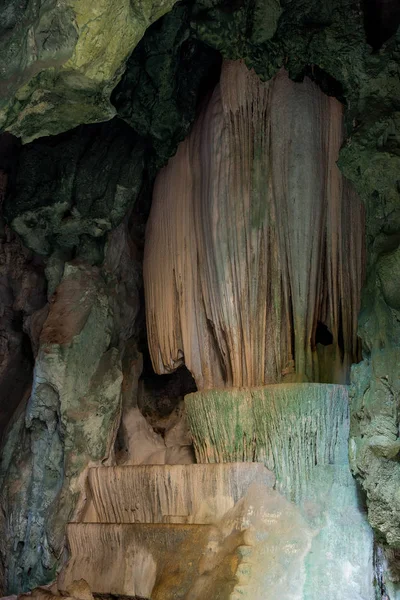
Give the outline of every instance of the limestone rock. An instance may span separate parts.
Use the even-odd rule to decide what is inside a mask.
[[[191,440],[187,438],[187,430],[185,426],[181,432],[172,442],[156,432],[136,406],[131,406],[123,410],[120,434],[122,438],[121,448],[117,456],[117,462],[122,465],[187,464],[195,463]]]
[[[276,489],[297,505],[302,516],[312,532],[312,541],[303,559],[304,578],[295,598],[311,600],[325,599],[371,600],[375,598],[373,584],[373,537],[365,513],[359,503],[358,490],[350,472],[348,461],[349,406],[346,387],[323,384],[281,384],[256,388],[202,391],[187,396],[186,401],[189,421],[193,437],[197,460],[201,462],[222,462],[234,460],[263,461],[269,469],[273,469],[277,479]]]
[[[367,495],[369,518],[371,524],[378,533],[378,538],[396,549],[400,544],[400,530],[399,526],[400,508],[399,486],[400,478],[400,465],[398,460],[400,449],[399,426],[399,396],[400,384],[397,367],[400,359],[400,351],[396,340],[394,347],[389,343],[379,349],[374,345],[362,363],[353,367],[352,374],[353,382],[351,392],[353,417],[351,423],[350,454],[351,464],[354,473],[360,481]],[[368,322],[365,322],[365,330],[371,332],[375,318],[382,319],[387,318],[391,320],[393,314],[382,303],[375,314],[368,311]],[[389,331],[394,335],[398,326],[391,327],[389,323],[385,323],[376,332],[376,341],[381,336],[386,336]]]
[[[0,93],[0,127],[10,131],[27,142],[41,136],[52,135],[71,129],[81,124],[108,120],[116,113],[109,101],[111,92],[121,76],[126,60],[143,35],[148,26],[172,8],[175,0],[144,0],[133,4],[127,0],[110,1],[101,0],[95,4],[82,0],[58,3],[54,0],[46,0],[39,3],[29,0],[22,4],[12,3],[0,24],[0,46],[2,81]]]
[[[179,465],[94,468],[89,470],[88,482],[98,522],[107,523],[177,523],[210,524],[218,522],[247,492],[251,484],[255,483],[273,488],[275,477],[261,464],[233,463],[228,464],[200,465]]]
[[[33,588],[37,582],[42,585],[52,580],[63,551],[65,525],[71,517],[84,483],[85,470],[89,464],[97,464],[110,456],[120,418],[122,373],[118,349],[109,348],[111,338],[111,313],[105,285],[98,269],[77,264],[70,264],[65,267],[64,277],[50,305],[50,311],[41,334],[39,351],[35,363],[32,393],[26,408],[16,417],[8,434],[3,450],[0,471],[2,509],[7,517],[4,535],[4,562],[8,590],[24,591]],[[25,519],[28,511],[31,519]]]
[[[19,157],[19,165],[16,177],[15,195],[6,202],[4,212],[13,229],[21,236],[27,247],[44,256],[53,255],[57,252],[65,254],[62,263],[71,259],[75,249],[78,257],[92,264],[101,264],[103,260],[103,250],[107,233],[121,223],[127,212],[134,204],[142,183],[143,161],[143,148],[132,130],[120,120],[114,120],[109,123],[78,128],[71,132],[54,137],[36,141],[23,147]]]
[[[117,524],[102,524],[80,523],[69,525],[67,531],[71,554],[71,558],[58,580],[59,589],[64,592],[74,579],[80,578],[83,571],[91,590],[97,594],[109,594],[123,596],[150,598],[155,584],[164,565],[171,555],[181,556],[180,582],[181,598],[189,587],[199,568],[199,556],[205,553],[209,536],[213,531],[213,526],[197,525],[194,529],[191,525]]]
[[[177,466],[173,467],[134,467],[114,469],[97,468],[90,471],[90,484],[95,497],[95,504],[103,523],[75,523],[67,527],[71,558],[58,579],[58,588],[63,592],[71,590],[69,582],[84,575],[96,594],[138,595],[156,600],[172,600],[177,597],[188,600],[205,600],[210,597],[231,600],[242,598],[249,600],[301,599],[305,576],[304,559],[309,550],[314,534],[297,507],[272,488],[274,481],[273,475],[260,464],[234,464]],[[108,524],[117,520],[129,520],[132,506],[136,507],[136,516],[155,523]],[[169,513],[170,525],[157,524],[161,517],[160,509]],[[187,517],[192,524],[185,523],[173,512],[192,512]]]
[[[11,424],[3,451],[0,469],[2,515],[6,518],[0,525],[2,531],[0,548],[7,589],[26,591],[38,584],[43,585],[54,578],[55,571],[64,558],[65,524],[85,508],[87,467],[114,460],[114,445],[121,419],[122,405],[130,405],[133,394],[137,393],[137,379],[142,365],[134,378],[131,373],[131,360],[137,345],[140,280],[140,268],[136,246],[132,238],[128,216],[108,239],[105,261],[101,269],[78,259],[61,265],[59,282],[54,293],[50,295],[48,315],[43,311],[35,312],[26,327],[32,333],[38,331],[41,318],[45,320],[35,348],[36,358],[32,393],[26,406],[22,406]],[[31,522],[26,521],[27,510],[32,516]],[[18,549],[10,553],[10,547]]]
[[[187,599],[206,600],[218,591],[222,598],[233,600],[245,599],[272,600],[279,598],[283,600],[299,600],[305,597],[303,588],[305,576],[304,561],[312,543],[313,532],[304,519],[297,507],[273,489],[255,483],[250,486],[247,494],[230,510],[226,513],[219,523],[220,536],[223,542],[214,547],[214,552],[208,555],[200,576],[194,582]],[[228,595],[221,572],[228,558],[234,575],[234,586]]]
[[[226,61],[223,66],[220,84],[204,107],[190,135],[180,146],[176,155],[157,177],[146,235],[144,276],[149,346],[156,373],[169,373],[184,363],[189,368],[199,389],[254,385],[278,382],[284,377],[302,380],[346,382],[350,365],[358,356],[356,325],[363,274],[363,209],[351,186],[344,181],[335,163],[342,139],[342,110],[338,101],[327,97],[309,80],[295,85],[282,70],[271,82],[263,83],[241,63]],[[327,347],[318,343],[318,330],[321,326],[329,330],[331,339]]]
[[[80,600],[93,600],[93,595],[88,584],[84,579],[79,579],[81,580],[76,580],[71,584],[67,590],[69,595]]]

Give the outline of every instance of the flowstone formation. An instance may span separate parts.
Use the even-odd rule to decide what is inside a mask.
[[[260,461],[275,472],[277,478],[276,489],[297,507],[299,523],[291,532],[292,537],[284,547],[276,551],[281,567],[291,559],[297,566],[283,579],[279,568],[271,568],[269,554],[271,541],[266,537],[254,568],[257,573],[254,582],[250,577],[249,592],[255,585],[256,593],[245,597],[269,600],[275,598],[306,600],[331,599],[365,600],[375,598],[373,583],[373,537],[365,513],[359,503],[358,490],[349,470],[348,457],[349,408],[346,386],[324,384],[280,384],[263,387],[228,390],[207,390],[186,396],[186,404],[198,462]],[[276,512],[264,514],[264,524],[279,519],[279,503]],[[298,543],[301,538],[308,542],[304,545]]]
[[[342,108],[337,100],[327,97],[308,78],[301,84],[291,83],[283,69],[271,82],[263,83],[240,62],[224,62],[219,84],[202,110],[190,135],[157,177],[146,235],[144,275],[149,346],[155,371],[161,374],[173,370],[183,363],[191,370],[199,389],[227,386],[241,387],[290,380],[347,382],[350,364],[358,359],[357,321],[364,266],[364,216],[362,204],[351,186],[341,175],[335,163],[342,140]]]
[[[342,109],[337,101],[326,96],[308,79],[301,84],[292,83],[283,70],[269,83],[263,83],[240,62],[223,63],[220,83],[206,101],[188,138],[157,177],[146,235],[144,270],[147,326],[150,351],[155,369],[160,373],[171,371],[184,363],[191,370],[200,391],[185,398],[198,463],[264,462],[277,476],[275,501],[270,505],[266,492],[253,507],[259,519],[255,528],[250,518],[243,529],[250,538],[252,530],[257,541],[248,542],[247,578],[234,587],[230,598],[295,598],[299,600],[348,598],[369,599],[374,597],[373,538],[350,471],[348,457],[349,409],[346,387],[322,383],[279,383],[283,381],[346,381],[351,363],[358,358],[356,327],[364,267],[363,208],[357,196],[335,166],[342,138]],[[298,516],[283,547],[276,544],[273,525],[285,531],[286,502]],[[279,385],[255,388],[271,381]],[[328,338],[321,344],[321,329]]]

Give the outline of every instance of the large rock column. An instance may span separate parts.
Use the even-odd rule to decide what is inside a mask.
[[[307,77],[301,85],[291,82],[284,70],[264,84],[240,62],[224,62],[220,82],[203,107],[191,133],[157,178],[146,238],[144,273],[149,347],[155,371],[168,374],[184,363],[192,373],[199,390],[185,399],[198,462],[262,462],[277,475],[276,498],[264,492],[247,508],[247,526],[254,534],[253,554],[247,563],[246,583],[231,598],[318,600],[373,600],[373,539],[348,463],[349,418],[347,388],[338,384],[348,382],[350,365],[359,359],[357,321],[364,266],[364,212],[357,196],[335,165],[342,140],[342,108],[337,100],[327,97]],[[297,516],[287,530],[287,502]],[[279,531],[286,544],[278,545]]]
[[[373,600],[375,596],[373,584],[373,536],[358,494],[356,483],[350,473],[347,448],[349,425],[348,395],[346,386],[319,384],[280,384],[263,387],[232,390],[212,390],[194,393],[186,396],[186,405],[198,462],[260,461],[275,472],[277,479],[276,489],[297,507],[299,518],[286,545],[276,551],[282,564],[295,556],[297,567],[286,580],[280,580],[280,571],[273,569],[268,561],[270,545],[274,539],[267,536],[272,524],[279,521],[283,503],[278,502],[274,510],[264,512],[262,521],[266,526],[265,551],[258,553],[257,576],[264,582],[257,600],[271,600],[278,597],[300,600]],[[299,539],[308,540],[306,547],[298,543]],[[285,523],[281,523],[282,536]]]

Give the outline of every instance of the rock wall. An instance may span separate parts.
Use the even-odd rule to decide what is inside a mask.
[[[129,385],[132,357],[128,351],[138,340],[137,319],[139,310],[140,270],[137,251],[129,233],[129,218],[108,238],[103,267],[91,266],[77,259],[63,266],[61,281],[49,299],[48,312],[41,330],[33,374],[32,393],[20,407],[9,426],[0,463],[1,503],[5,521],[3,525],[2,557],[7,589],[22,591],[52,580],[60,563],[64,560],[65,525],[85,504],[85,473],[88,466],[114,459],[114,443],[121,420],[123,388],[126,403],[136,401],[137,382]]]
[[[2,454],[1,468],[2,506],[7,516],[6,531],[6,552],[3,557],[9,589],[19,591],[54,578],[57,564],[64,551],[64,526],[70,517],[80,490],[82,472],[91,461],[98,462],[109,458],[119,420],[121,405],[121,387],[122,375],[119,352],[116,348],[110,348],[111,331],[110,306],[98,269],[72,264],[66,266],[64,276],[50,305],[49,313],[42,330],[39,349],[35,364],[32,393],[26,406],[11,425]]]
[[[2,80],[0,91],[0,127],[10,131],[27,142],[41,136],[52,135],[65,131],[83,123],[101,122],[113,117],[115,112],[109,100],[111,92],[121,76],[127,59],[149,25],[173,7],[174,0],[144,0],[134,4],[126,0],[111,1],[102,0],[95,5],[84,0],[58,3],[54,0],[30,1],[20,2],[13,0],[3,12],[0,22],[0,48]]]

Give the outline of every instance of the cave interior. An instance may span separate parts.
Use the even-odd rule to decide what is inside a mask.
[[[400,4],[395,0],[144,0],[140,2],[71,0],[68,5],[54,0],[9,0],[0,16],[0,449],[0,597],[164,600],[400,600]]]

